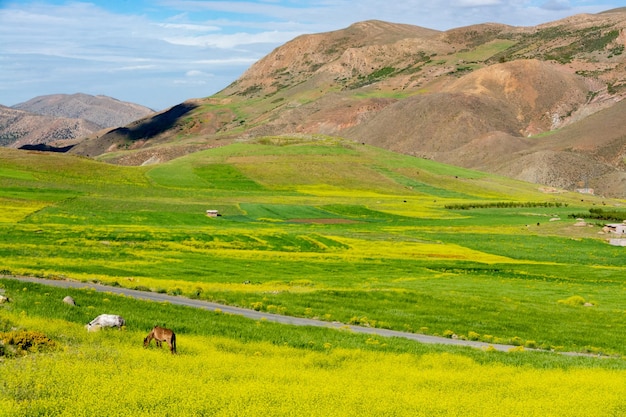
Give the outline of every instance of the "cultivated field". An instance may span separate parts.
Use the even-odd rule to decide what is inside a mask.
[[[518,346],[510,352],[427,345],[321,328],[301,328],[84,290],[65,290],[7,280],[0,281],[0,290],[11,302],[0,305],[0,415],[149,415],[157,411],[171,415],[494,415],[615,416],[626,413],[624,322],[626,317],[624,248],[607,245],[598,220],[588,217],[584,227],[575,219],[595,208],[625,215],[624,202],[572,194],[542,192],[536,186],[324,137],[305,138],[272,138],[200,152],[162,165],[129,168],[109,165],[82,158],[0,149],[0,274],[73,279],[210,300],[273,313]],[[142,339],[156,323],[176,330],[180,354],[142,347]],[[100,313],[121,314],[127,321],[126,329],[87,333],[83,325]],[[590,353],[599,357],[570,357],[557,352]],[[78,306],[71,307],[61,302],[65,294],[75,298]],[[221,217],[206,217],[207,209],[219,210]],[[23,349],[40,352],[22,355]]]

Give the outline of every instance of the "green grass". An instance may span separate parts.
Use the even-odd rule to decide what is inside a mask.
[[[472,62],[475,61],[485,61],[493,56],[506,50],[515,44],[515,42],[510,40],[497,39],[491,42],[486,43],[474,49],[470,52],[461,52],[456,54],[455,56],[463,60]]]
[[[621,338],[626,313],[623,248],[609,246],[595,228],[575,228],[568,214],[585,212],[602,201],[591,197],[582,202],[575,193],[543,194],[533,185],[326,137],[300,138],[269,138],[207,150],[152,167],[120,167],[65,155],[33,154],[1,150],[0,202],[6,213],[0,219],[0,271],[7,274],[73,278],[162,292],[178,293],[260,310],[438,335],[451,331],[460,336],[502,341],[531,341],[542,348],[626,354]],[[593,305],[589,307],[558,303],[578,295]],[[445,206],[475,204],[482,208],[449,211]],[[211,219],[204,214],[207,209],[218,209],[223,216]],[[528,202],[517,207],[498,208],[489,204]],[[540,207],[544,203],[558,203],[558,207]],[[563,220],[549,222],[556,215]]]
[[[12,300],[0,306],[0,339],[7,342],[0,349],[0,416],[153,415],[155,411],[168,415],[208,415],[212,416],[255,415],[281,416],[290,415],[405,415],[420,416],[443,415],[498,416],[505,409],[524,410],[524,415],[595,416],[621,415],[623,408],[625,360],[569,356],[523,350],[504,352],[450,346],[422,344],[400,338],[389,338],[315,327],[296,327],[163,303],[148,302],[89,290],[63,289],[9,280],[0,280],[0,290]],[[143,347],[142,339],[155,324],[170,327],[176,330],[178,354],[173,357],[165,348]],[[101,312],[121,314],[128,322],[123,330],[104,330],[88,334],[83,325]],[[21,341],[39,342],[21,352],[11,341],[12,335],[20,335]],[[76,300],[77,306],[69,306],[60,301],[69,294]]]
[[[408,353],[416,355],[447,352],[467,356],[482,364],[517,365],[521,358],[503,352],[489,351],[471,348],[440,345],[427,345],[401,338],[378,338],[383,344],[367,343],[371,336],[344,331],[319,327],[295,326],[252,320],[243,317],[165,303],[142,301],[109,293],[102,293],[91,290],[65,289],[3,279],[0,283],[0,289],[11,298],[11,302],[0,309],[0,322],[4,325],[0,330],[19,325],[20,316],[35,319],[61,320],[82,327],[102,312],[114,312],[125,318],[127,331],[146,333],[155,325],[174,327],[179,335],[181,353],[185,354],[184,338],[193,336],[230,338],[243,343],[268,342],[277,346],[288,346],[309,351],[325,351],[324,344],[328,343],[337,348],[354,349],[392,353]],[[524,361],[528,366],[540,368],[572,368],[581,367],[613,369],[626,369],[626,363],[621,360],[598,360],[586,357],[571,357],[538,353],[529,355]],[[54,329],[50,327],[47,332],[53,339],[68,345],[79,343],[79,339],[64,333],[63,328]],[[76,301],[77,307],[67,306],[60,300],[69,295]]]
[[[524,410],[524,415],[621,415],[624,411],[626,284],[623,248],[608,246],[598,226],[579,228],[569,216],[589,213],[588,222],[596,224],[590,211],[601,205],[607,212],[623,202],[573,194],[543,194],[533,185],[325,137],[269,138],[204,151],[152,167],[119,167],[82,158],[0,149],[0,274],[72,279],[204,299],[268,312],[419,333],[519,345],[517,351],[506,352],[420,343],[400,338],[387,338],[316,327],[299,327],[81,289],[63,289],[0,279],[0,293],[11,301],[0,305],[0,340],[8,340],[16,334],[46,342],[44,347],[31,347],[24,358],[11,342],[0,343],[0,416],[67,415],[154,415],[156,403],[159,413],[173,415],[337,415],[348,409],[355,415],[445,415],[498,416],[507,410]],[[141,345],[144,335],[157,323],[177,332],[179,356]],[[83,326],[100,313],[120,314],[128,321],[125,330],[87,333]],[[587,352],[611,357],[569,357],[551,351]],[[61,301],[68,294],[78,302],[71,308]],[[219,209],[221,217],[206,217],[206,209]],[[475,207],[451,211],[450,206]]]

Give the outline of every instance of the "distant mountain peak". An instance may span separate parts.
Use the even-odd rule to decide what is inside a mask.
[[[67,143],[74,143],[103,129],[113,127],[123,126],[133,121],[154,113],[151,109],[136,104],[124,102],[103,95],[95,96],[82,93],[73,94],[59,94],[40,96],[11,107],[1,106],[0,111],[0,146],[20,147],[26,145],[50,144],[59,143],[66,149]]]
[[[103,95],[94,96],[82,93],[73,94],[58,94],[39,96],[25,102],[12,106],[13,108],[45,116],[60,117],[84,119],[93,123],[102,128],[123,126],[133,121],[155,112],[153,110],[137,104],[125,102]]]

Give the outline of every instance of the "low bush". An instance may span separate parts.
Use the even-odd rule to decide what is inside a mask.
[[[35,331],[19,330],[0,333],[0,346],[3,346],[0,350],[0,356],[12,357],[19,356],[29,353],[33,353],[50,350],[56,348],[57,344],[43,333]]]
[[[563,300],[558,300],[557,303],[572,306],[583,306],[585,303],[585,299],[581,296],[575,295]]]

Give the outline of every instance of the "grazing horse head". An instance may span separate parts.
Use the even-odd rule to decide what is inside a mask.
[[[156,339],[155,340],[157,347],[161,347],[163,342],[167,342],[172,354],[176,354],[176,335],[172,330],[158,326],[155,326],[151,331],[144,339],[144,347],[148,347],[152,339]]]

